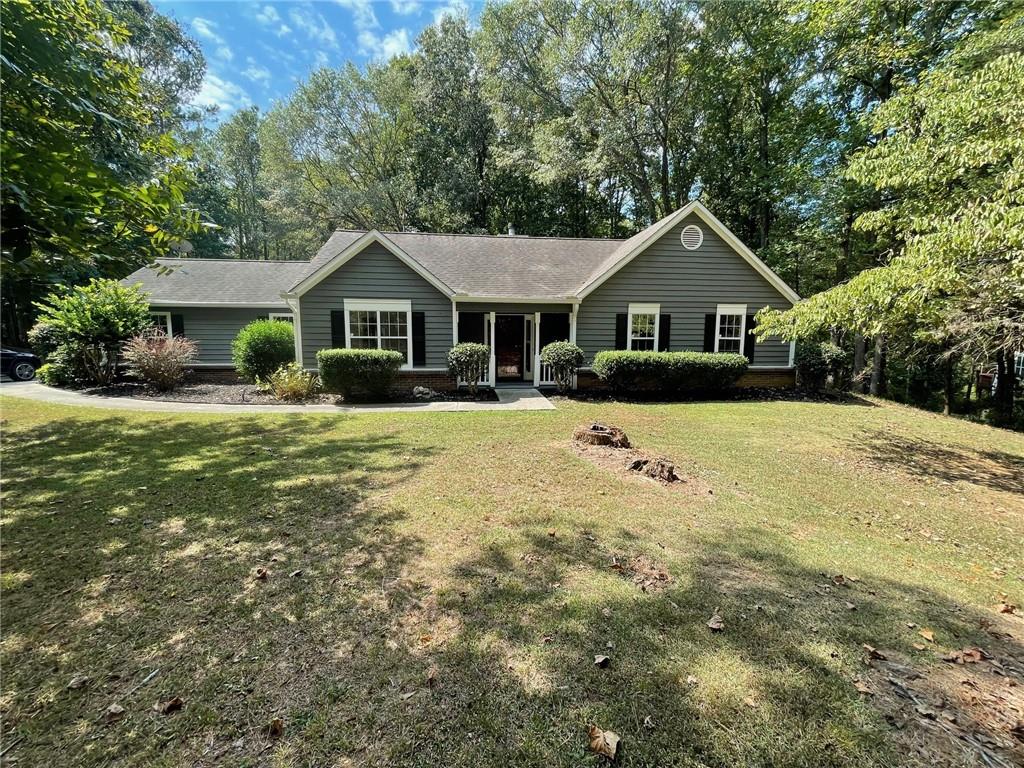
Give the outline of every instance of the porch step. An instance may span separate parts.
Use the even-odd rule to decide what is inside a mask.
[[[554,410],[555,406],[540,392],[534,387],[497,387],[495,391],[499,405],[507,405],[512,406],[517,410]]]

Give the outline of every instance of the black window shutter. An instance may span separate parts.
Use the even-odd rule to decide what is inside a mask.
[[[746,336],[744,342],[744,354],[748,360],[748,364],[753,364],[755,355],[756,343],[756,338],[753,332],[756,326],[755,315],[748,315],[746,318]]]
[[[345,347],[345,321],[344,310],[335,310],[331,312],[331,342],[332,348],[340,349]]]
[[[705,314],[703,352],[713,352],[715,348],[716,314]]]
[[[426,363],[425,328],[425,312],[412,312],[412,356],[413,366],[425,367]]]
[[[665,352],[670,351],[671,345],[671,316],[668,314],[661,314],[659,317],[659,346],[658,351]]]
[[[619,312],[616,316],[615,339],[615,350],[624,350],[628,349],[627,329],[627,314]]]
[[[171,314],[171,330],[174,337],[184,336],[185,333],[183,315],[179,314]]]
[[[256,321],[257,320],[265,321],[269,319],[269,315],[265,314],[261,315],[257,315],[256,317]]]

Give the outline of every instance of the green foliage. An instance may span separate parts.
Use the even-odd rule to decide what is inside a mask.
[[[567,341],[557,341],[546,345],[541,351],[541,362],[551,367],[553,376],[559,392],[564,393],[572,387],[572,380],[578,369],[584,360],[584,352],[580,347]]]
[[[29,331],[27,337],[32,351],[42,359],[46,359],[58,348],[61,342],[61,334],[55,326],[46,322],[38,321]]]
[[[232,357],[235,368],[242,377],[253,382],[266,379],[280,367],[295,360],[295,345],[294,328],[291,323],[275,320],[256,320],[243,327],[232,343]]]
[[[77,346],[71,344],[60,345],[47,356],[47,362],[37,370],[37,377],[44,384],[55,387],[69,387],[86,380],[86,373],[81,361],[82,357]]]
[[[183,195],[191,174],[179,157],[179,147],[169,135],[152,132],[152,108],[146,97],[141,69],[120,53],[129,40],[129,32],[99,0],[57,0],[43,3],[15,0],[4,4],[2,76],[4,128],[0,145],[3,167],[2,198],[2,262],[7,279],[82,272],[122,273],[164,253],[199,225],[197,216],[183,207]]]
[[[123,358],[128,365],[127,373],[161,391],[172,390],[182,383],[190,372],[189,368],[195,361],[198,354],[198,346],[195,341],[184,337],[167,336],[162,330],[152,329],[132,338],[123,347]]]
[[[397,351],[377,349],[330,349],[318,351],[317,356],[321,384],[324,391],[342,395],[345,400],[368,398],[372,400],[387,400],[405,357]]]
[[[799,384],[813,391],[821,391],[829,385],[835,389],[845,389],[849,382],[849,367],[851,360],[850,353],[838,345],[830,341],[805,341],[798,344],[795,360]]]
[[[44,334],[48,344],[63,348],[64,355],[74,361],[74,367],[80,366],[86,379],[97,384],[106,384],[112,381],[116,372],[117,357],[123,343],[133,336],[140,334],[150,325],[149,308],[146,296],[138,286],[124,286],[113,280],[94,279],[86,285],[50,295],[36,305],[39,312],[39,323],[48,327]]]
[[[315,375],[304,370],[300,364],[294,361],[277,369],[264,381],[260,382],[261,386],[279,400],[287,402],[307,400],[317,392],[319,385],[318,379]]]
[[[743,355],[728,353],[674,352],[601,351],[595,356],[592,367],[593,372],[614,391],[621,393],[647,393],[654,392],[670,394],[712,393],[728,389],[747,371],[748,361]]]
[[[483,344],[468,342],[463,342],[452,347],[448,352],[447,359],[450,373],[460,382],[465,382],[467,388],[470,393],[476,394],[481,379],[485,378],[488,372],[490,355],[490,347]]]

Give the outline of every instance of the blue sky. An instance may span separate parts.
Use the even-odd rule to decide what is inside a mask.
[[[200,42],[209,66],[203,87],[195,100],[197,104],[219,106],[221,119],[238,109],[254,104],[266,111],[276,100],[285,99],[310,72],[321,66],[338,66],[349,60],[361,65],[371,60],[384,60],[412,50],[420,30],[448,14],[467,12],[475,19],[481,7],[477,0],[271,0],[267,2],[244,2],[240,0],[153,0],[158,10],[177,19],[190,35]]]

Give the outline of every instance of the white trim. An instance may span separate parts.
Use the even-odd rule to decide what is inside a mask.
[[[634,315],[653,315],[654,319],[653,326],[654,326],[653,347],[650,351],[659,351],[660,304],[652,303],[630,303],[628,307],[626,331],[627,335],[627,350],[634,351],[632,345],[634,339],[632,331],[632,323]],[[570,327],[570,334],[572,337],[573,324],[571,318]]]
[[[740,324],[739,347],[737,354],[744,354],[744,350],[746,334],[746,317],[747,305],[743,304],[719,304],[716,308],[716,312],[714,332],[714,352],[719,352],[719,343],[722,338],[720,334],[721,326],[721,318],[724,316],[740,316],[741,320]]]
[[[301,330],[301,301],[296,297],[292,297],[289,295],[281,294],[292,311],[293,321],[293,332],[296,361],[300,366],[304,366]]]
[[[452,343],[455,347],[458,343],[458,324],[459,320],[457,307],[454,298],[452,301]]]
[[[489,357],[488,376],[489,386],[493,389],[496,385],[496,357],[495,340],[496,312],[492,312],[486,314],[488,321],[488,327],[486,336],[489,349]]]
[[[372,230],[359,238],[294,286],[289,292],[298,296],[302,296],[329,276],[336,270],[374,243],[380,244],[411,269],[423,278],[444,295],[452,298],[455,292],[394,243],[377,230]]]
[[[377,312],[376,330],[377,348],[381,348],[381,338],[401,338],[399,337],[385,337],[381,335],[380,319],[380,312],[397,312],[405,314],[406,320],[406,363],[401,366],[400,370],[413,370],[413,362],[412,317],[411,300],[384,300],[343,298],[343,305],[345,328],[345,347],[351,349],[351,312],[356,311]]]
[[[149,314],[151,317],[158,316],[165,318],[165,327],[161,329],[168,337],[173,336],[172,313],[163,311],[150,311]]]
[[[687,250],[697,250],[703,243],[704,238],[703,229],[699,226],[694,224],[690,224],[683,227],[680,234],[680,241],[682,246]],[[697,236],[697,241],[695,245],[691,246],[686,243],[687,233],[695,231]]]
[[[568,304],[577,305],[581,302],[580,298],[573,296],[546,298],[528,298],[484,296],[475,296],[463,294],[458,294],[451,297],[453,302],[476,303],[510,303],[533,304]]]
[[[694,213],[701,219],[785,297],[794,304],[800,300],[800,296],[746,246],[699,201],[695,200],[649,227],[635,244],[614,263],[583,286],[577,294],[578,298],[582,300],[660,237],[687,216]]]
[[[242,308],[261,309],[283,309],[288,307],[287,303],[283,304],[279,304],[274,302],[256,303],[240,302],[191,302],[172,300],[157,300],[149,299],[150,306],[178,308],[234,308],[238,309]]]
[[[796,342],[794,341],[789,342],[789,368],[795,367]]]

